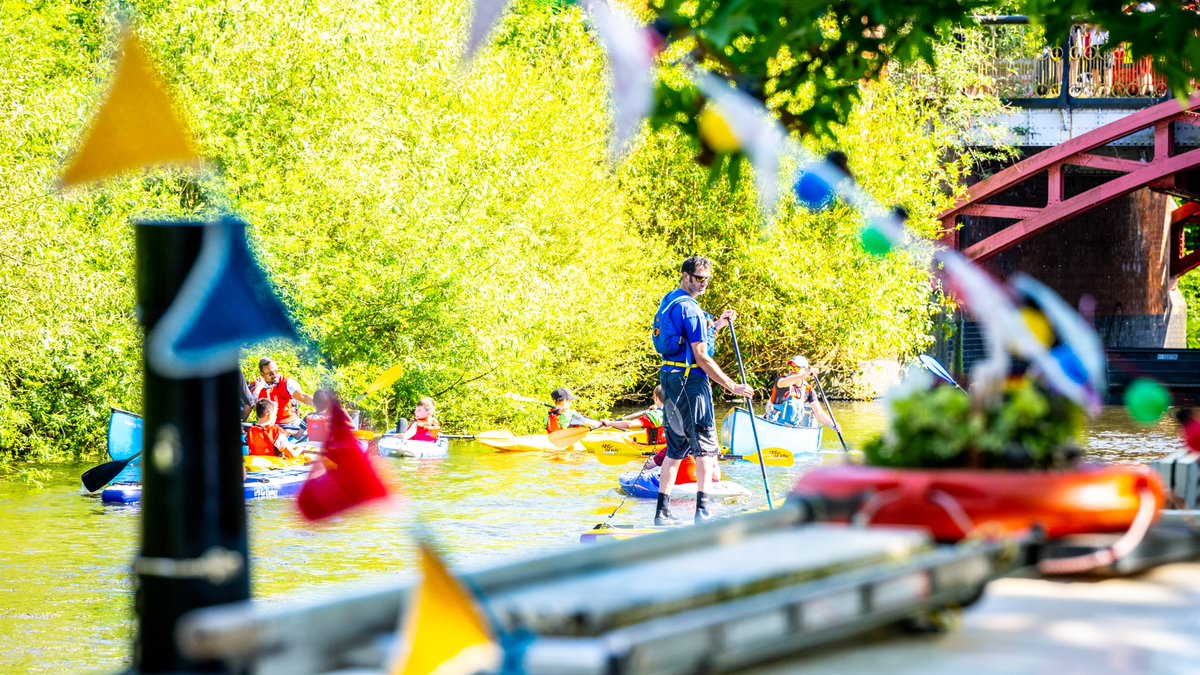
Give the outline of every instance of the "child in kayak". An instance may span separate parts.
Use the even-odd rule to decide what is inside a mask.
[[[435,401],[429,397],[421,399],[417,404],[414,413],[414,419],[402,436],[404,440],[412,440],[430,442],[436,442],[440,434],[440,425],[434,416],[435,410]]]
[[[305,417],[305,425],[308,441],[317,442],[324,442],[328,436],[331,411],[334,399],[332,392],[326,389],[321,389],[314,392],[312,399],[315,410]]]
[[[250,456],[274,456],[293,457],[297,454],[292,451],[291,444],[285,431],[275,423],[277,406],[273,400],[263,398],[256,401],[255,408],[257,418],[255,424],[246,431],[246,441]]]
[[[595,428],[599,423],[583,416],[572,409],[572,401],[577,400],[568,389],[560,388],[550,393],[555,405],[548,411],[546,422],[546,433],[549,434],[562,429],[577,427],[590,427]]]
[[[653,406],[632,420],[602,420],[599,426],[625,430],[640,429],[646,429],[646,445],[655,446],[665,443],[665,437],[663,433],[663,392],[662,385],[657,385],[653,393]]]

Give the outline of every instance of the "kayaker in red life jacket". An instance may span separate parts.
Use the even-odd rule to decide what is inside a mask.
[[[797,427],[812,427],[814,419],[832,430],[840,431],[836,423],[826,414],[809,379],[815,375],[816,371],[804,356],[796,355],[787,362],[787,372],[778,378],[774,386],[765,419],[780,424]]]
[[[559,388],[550,393],[555,405],[548,411],[546,422],[546,433],[549,434],[562,429],[577,427],[597,427],[599,423],[583,416],[572,409],[572,401],[577,400],[568,389]]]
[[[321,389],[314,392],[312,398],[315,411],[305,416],[305,426],[308,441],[317,442],[324,442],[328,436],[330,418],[334,397],[330,390]]]
[[[655,446],[665,443],[665,437],[663,433],[663,389],[659,384],[653,391],[653,406],[632,420],[602,420],[599,426],[625,430],[645,428],[647,437],[646,445]]]
[[[415,407],[413,423],[409,425],[403,436],[403,440],[411,440],[431,442],[436,442],[440,434],[440,425],[434,416],[435,408],[435,403],[433,399],[427,397],[419,401]]]
[[[246,431],[246,441],[250,456],[280,456],[291,457],[295,454],[289,451],[291,446],[286,433],[282,428],[275,424],[276,404],[268,399],[261,399],[256,402],[255,409],[257,418],[255,424]]]
[[[294,403],[296,401],[312,406],[314,400],[303,391],[295,380],[282,376],[274,360],[269,357],[259,360],[260,379],[255,381],[252,392],[254,399],[269,399],[275,402],[277,409],[277,423],[281,425],[298,425],[301,419]]]

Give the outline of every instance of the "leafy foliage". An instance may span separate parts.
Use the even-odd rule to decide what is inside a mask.
[[[898,392],[888,400],[890,426],[884,434],[865,443],[863,449],[868,464],[873,466],[921,468],[1059,468],[1071,465],[1079,456],[1077,444],[1082,433],[1085,415],[1081,409],[1063,397],[1051,395],[1026,377],[1008,383],[1002,396],[992,405],[982,409],[963,391],[951,386],[934,386],[931,376],[923,374],[906,390]]]
[[[407,371],[397,386],[363,401],[369,425],[382,429],[424,396],[434,395],[448,429],[536,428],[544,411],[504,400],[505,390],[538,396],[562,385],[578,392],[582,411],[596,416],[618,395],[646,388],[656,372],[646,333],[656,301],[673,286],[681,258],[698,251],[717,261],[719,281],[708,304],[741,310],[743,351],[761,378],[792,352],[805,351],[839,368],[841,391],[853,393],[857,361],[914,352],[923,345],[937,297],[925,274],[897,256],[878,262],[859,252],[857,216],[842,206],[814,215],[787,206],[773,231],[760,230],[750,185],[695,166],[696,143],[669,125],[645,137],[632,157],[614,171],[606,152],[609,121],[604,60],[575,9],[530,0],[519,2],[470,68],[457,63],[467,9],[461,0],[285,5],[260,1],[137,2],[138,30],[216,170],[199,180],[161,170],[60,196],[48,188],[104,90],[117,28],[107,5],[79,1],[41,4],[6,3],[0,15],[0,62],[6,63],[0,95],[0,193],[0,288],[0,454],[43,461],[101,454],[108,405],[140,410],[140,335],[135,323],[131,219],[211,216],[229,210],[245,218],[264,266],[330,368],[302,348],[270,344],[249,348],[244,371],[253,380],[257,356],[270,354],[309,391],[328,384],[353,399],[385,368],[399,362]],[[962,119],[943,111],[995,109],[994,99],[961,99],[962,87],[898,80],[867,87],[855,112],[814,150],[843,148],[860,180],[889,204],[903,204],[925,236],[973,160],[961,146]],[[726,157],[721,168],[741,172],[742,161]]]
[[[1112,43],[1129,42],[1134,53],[1155,55],[1155,69],[1165,77],[1172,92],[1181,98],[1190,94],[1200,66],[1200,43],[1194,37],[1200,29],[1200,16],[1190,3],[1155,3],[1150,11],[1137,10],[1139,3],[1106,3],[1089,0],[966,0],[896,3],[873,0],[649,0],[649,11],[658,21],[658,28],[703,66],[736,80],[742,88],[769,104],[791,131],[834,137],[834,127],[848,121],[860,96],[860,82],[882,80],[890,68],[935,62],[935,47],[943,36],[973,23],[973,16],[992,14],[1026,14],[1050,35],[1067,35],[1072,24],[1083,20],[1108,29]],[[678,105],[659,107],[658,120],[687,128],[693,124],[677,116]],[[660,93],[670,99],[671,88],[665,85]]]

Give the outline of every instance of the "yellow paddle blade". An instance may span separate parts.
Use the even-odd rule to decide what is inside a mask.
[[[90,127],[59,178],[59,186],[65,187],[108,178],[124,172],[169,163],[199,166],[200,157],[193,140],[132,29],[125,27],[120,56],[109,92],[94,117]]]
[[[591,432],[591,429],[587,427],[573,427],[558,430],[549,434],[548,438],[551,444],[560,449],[564,449],[569,447],[581,440]]]
[[[502,653],[492,636],[492,631],[479,610],[474,599],[451,574],[437,555],[425,542],[420,542],[419,551],[423,579],[414,591],[402,629],[399,654],[389,671],[391,675],[426,675],[434,673],[465,673],[495,670],[500,664]]]
[[[780,466],[789,467],[794,464],[794,455],[790,451],[780,448],[763,448],[761,452],[762,454],[762,459],[761,463],[767,466]],[[741,459],[755,463],[760,463],[760,459],[758,453],[753,453],[741,456]]]
[[[364,395],[369,395],[375,393],[397,381],[402,376],[404,369],[400,364],[396,364],[383,373],[370,385],[366,389]]]

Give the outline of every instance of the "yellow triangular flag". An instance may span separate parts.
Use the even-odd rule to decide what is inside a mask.
[[[420,542],[419,549],[423,580],[414,590],[401,635],[401,649],[390,671],[391,675],[449,675],[497,669],[503,654],[492,636],[492,631],[469,593],[450,573],[436,553],[424,542]]]
[[[198,163],[200,158],[190,134],[177,113],[132,29],[126,27],[122,42],[121,55],[110,90],[92,122],[91,127],[58,180],[61,188],[110,177],[126,171],[167,163]]]

